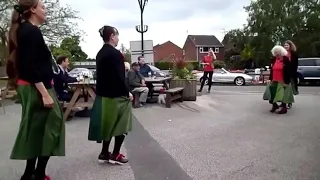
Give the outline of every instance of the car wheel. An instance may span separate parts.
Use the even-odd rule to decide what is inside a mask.
[[[208,78],[205,82],[205,85],[208,85]],[[200,83],[202,83],[203,79],[204,78],[200,78]]]
[[[234,84],[238,86],[242,86],[245,85],[245,79],[242,77],[237,77],[236,79],[235,77]]]

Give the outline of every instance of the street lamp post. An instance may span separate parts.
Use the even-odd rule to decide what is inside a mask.
[[[148,26],[146,25],[144,25],[143,18],[143,13],[146,5],[148,1],[149,0],[138,0],[139,5],[140,9],[140,13],[141,17],[140,15],[141,20],[140,25],[137,25],[136,27],[136,31],[140,33],[141,33],[141,46],[142,56],[144,56],[144,33],[148,31]]]

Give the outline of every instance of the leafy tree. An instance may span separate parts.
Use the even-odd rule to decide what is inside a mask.
[[[317,0],[280,0],[282,1],[274,0],[258,0],[256,1],[251,1],[250,5],[245,8],[249,15],[247,28],[250,36],[254,36],[252,46],[256,48],[257,55],[261,63],[266,64],[270,56],[270,49],[276,44],[283,43],[285,40],[290,39],[294,41],[298,48],[300,56],[315,56],[319,55],[320,49],[320,34],[319,36],[320,28],[320,2]]]
[[[125,61],[129,62],[130,64],[131,62],[131,54],[130,50],[125,47],[123,43],[122,45],[121,43],[120,50],[124,55]]]
[[[245,27],[241,29],[233,29],[227,32],[224,37],[223,41],[222,41],[225,46],[226,49],[224,58],[226,63],[227,68],[231,68],[231,69],[235,68],[239,68],[239,62],[241,59],[241,55],[243,56],[243,50],[248,46],[252,49],[250,45],[250,44],[253,39],[253,37],[249,35],[246,28]],[[242,58],[248,59],[246,56]],[[247,53],[251,52],[251,50],[248,52]]]
[[[250,43],[252,39],[248,34],[245,28],[242,29],[233,29],[227,32],[224,37],[223,41],[222,41],[224,45],[228,44],[230,46],[226,49],[229,50],[234,49],[232,50],[240,53],[244,49],[245,45]]]
[[[87,57],[88,57],[86,53],[82,51],[82,50],[79,44],[80,44],[80,40],[79,36],[71,36],[73,37],[68,37],[62,40],[60,46],[50,46],[50,48],[52,52],[54,57],[57,57],[63,55],[68,57],[71,62],[78,61],[86,61]]]
[[[248,60],[253,58],[254,56],[254,48],[251,47],[250,44],[246,44],[245,43],[244,48],[241,53],[241,59],[244,60]]]
[[[60,43],[62,39],[75,35],[80,35],[81,31],[77,27],[77,23],[73,20],[79,19],[78,12],[73,10],[70,6],[61,6],[58,0],[44,0],[46,8],[47,17],[47,21],[40,27],[45,38],[50,44],[56,45]],[[18,2],[15,0],[1,0],[0,3],[0,60],[3,61],[8,55],[6,50],[7,44],[7,33],[10,22],[11,17],[11,13],[13,9],[13,6]]]

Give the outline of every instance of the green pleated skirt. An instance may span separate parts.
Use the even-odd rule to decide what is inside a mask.
[[[124,97],[118,98],[111,98],[96,96],[91,113],[89,128],[88,137],[88,141],[95,141],[100,143],[104,140],[109,140],[113,137],[125,134],[132,130],[132,106],[131,102],[128,98]]]
[[[48,89],[49,93],[55,102],[53,108],[48,108],[44,107],[41,94],[38,91],[35,86],[29,85],[19,85],[17,88],[17,94],[22,106],[22,116],[18,134],[16,138],[10,158],[15,159],[25,160],[35,158],[41,156],[65,156],[65,124],[63,120],[63,114],[54,89]]]
[[[287,86],[286,86],[282,83],[274,81],[270,84],[266,86],[266,89],[264,93],[263,98],[264,100],[268,100],[271,103],[281,102],[282,103],[292,103],[294,102],[294,98],[293,94],[292,85],[290,84]]]

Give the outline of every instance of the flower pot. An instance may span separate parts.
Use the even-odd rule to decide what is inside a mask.
[[[195,79],[189,79],[191,80],[183,79],[172,79],[170,83],[170,88],[180,87],[184,87],[183,96],[183,100],[186,101],[196,101],[197,93],[197,80]]]

